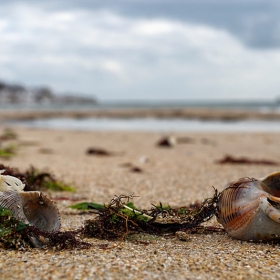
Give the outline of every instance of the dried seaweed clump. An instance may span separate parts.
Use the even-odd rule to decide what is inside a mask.
[[[0,170],[4,172],[0,173],[3,175],[8,175],[13,176],[20,179],[22,182],[24,179],[25,178],[24,173],[20,173],[18,169],[16,168],[11,167],[6,165],[0,164]]]
[[[58,191],[69,191],[74,192],[75,188],[60,181],[56,180],[56,178],[51,174],[47,172],[42,172],[31,166],[25,173],[25,181],[27,186],[25,187],[25,191],[29,191],[49,189],[49,190]]]
[[[79,231],[76,232],[72,231],[67,231],[63,232],[59,231],[51,232],[46,232],[39,229],[33,226],[30,226],[21,222],[14,218],[11,212],[7,209],[0,207],[0,243],[6,248],[15,248],[13,249],[36,247],[49,247],[54,248],[58,250],[65,249],[70,249],[75,248],[82,249],[89,248],[90,244],[79,240],[76,236],[79,234]]]
[[[157,206],[153,205],[152,209],[146,210],[138,210],[130,201],[135,196],[131,195],[129,196],[122,195],[114,197],[108,205],[101,209],[96,209],[97,217],[91,220],[87,220],[84,225],[83,233],[88,236],[109,239],[121,238],[123,240],[128,233],[143,232],[152,234],[161,235],[168,233],[174,233],[177,231],[187,231],[190,233],[205,233],[221,231],[221,228],[210,227],[202,226],[201,224],[211,219],[216,214],[217,210],[216,204],[219,197],[217,190],[216,189],[213,197],[205,200],[201,203],[194,204],[187,207],[173,208],[169,206],[166,207],[161,204]]]
[[[137,210],[136,209],[133,204],[128,201],[134,196],[126,196],[122,195],[116,197],[112,199],[109,205],[105,204],[103,209],[98,208],[96,212],[98,215],[95,219],[86,221],[84,227],[83,233],[88,236],[101,238],[108,239],[114,239],[123,237],[130,231],[138,231],[152,218]]]
[[[252,159],[245,157],[234,157],[230,155],[225,155],[224,158],[221,159],[216,161],[216,163],[221,164],[247,164],[266,165],[279,165],[279,162],[274,161],[266,159]]]
[[[18,138],[18,136],[16,132],[10,128],[5,128],[3,132],[0,136],[0,141],[5,141],[14,140]]]
[[[56,179],[55,176],[50,173],[41,171],[32,166],[30,166],[30,168],[24,172],[20,172],[17,168],[11,168],[11,167],[0,164],[0,170],[4,170],[6,171],[2,175],[8,175],[13,176],[18,178],[26,185],[24,190],[27,191],[42,191],[46,190],[61,191],[66,191],[75,192],[75,188],[63,182]]]
[[[42,245],[37,247],[49,247],[57,249],[55,250],[70,249],[76,248],[79,249],[86,249],[90,247],[90,243],[84,242],[77,238],[77,234],[78,236],[80,231],[62,231],[46,232],[39,229],[33,226],[29,226],[23,233],[24,237],[26,237],[30,240],[31,246],[34,246],[34,242],[33,240],[37,240],[35,243],[36,244]]]

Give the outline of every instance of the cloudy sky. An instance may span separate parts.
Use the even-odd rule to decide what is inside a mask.
[[[106,1],[96,0],[30,0],[12,1],[0,0],[0,79],[5,82],[18,83],[28,86],[48,86],[58,93],[72,92],[95,96],[100,100],[167,100],[174,99],[197,100],[237,99],[273,99],[280,95],[280,1],[226,0],[136,0],[124,1],[110,0]]]

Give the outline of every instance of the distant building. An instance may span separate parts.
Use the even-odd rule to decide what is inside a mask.
[[[68,95],[60,96],[54,95],[50,89],[46,87],[37,88],[29,89],[24,87],[20,85],[10,85],[0,82],[0,105],[9,104],[18,104],[29,105],[42,104],[61,103],[65,104],[82,103],[90,103],[95,104],[96,102],[95,98],[83,97],[74,94],[72,95]]]

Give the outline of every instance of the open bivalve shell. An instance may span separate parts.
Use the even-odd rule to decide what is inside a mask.
[[[28,192],[23,192],[8,191],[4,192],[0,192],[0,206],[8,209],[12,212],[13,216],[18,220],[35,227],[48,232],[55,231],[59,230],[61,225],[59,212],[54,202],[49,198],[45,195],[40,192],[36,191]]]
[[[217,219],[224,227],[227,233],[232,237],[243,240],[261,241],[277,239],[280,239],[280,172],[275,172],[266,177],[261,179],[249,178],[242,178],[227,185],[223,192],[221,194],[217,204],[218,210]]]

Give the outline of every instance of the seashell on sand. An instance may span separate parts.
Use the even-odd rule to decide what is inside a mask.
[[[280,239],[280,172],[275,172],[264,178],[259,179],[251,178],[242,178],[227,185],[223,192],[221,194],[217,204],[218,210],[217,219],[224,227],[226,231],[231,237],[243,240],[261,241],[277,239]]]
[[[11,190],[16,191],[23,191],[25,184],[24,184],[17,178],[12,176],[6,175],[1,175],[5,170],[0,170],[0,190],[2,192]]]
[[[51,232],[59,230],[61,225],[59,212],[54,202],[50,198],[38,191],[23,192],[25,185],[17,178],[12,176],[6,175],[1,175],[4,170],[0,171],[0,207],[9,209],[12,213],[15,218],[23,223],[28,224],[46,232]],[[29,236],[30,242],[35,247],[42,247],[50,241],[42,236],[38,236],[38,238],[34,236]]]
[[[40,192],[36,191],[28,192],[22,192],[9,191],[5,192],[0,192],[0,207],[6,208],[10,210],[15,218],[25,223],[36,227],[42,230],[50,232],[59,230],[61,225],[59,212],[54,202],[49,198],[45,195]]]

